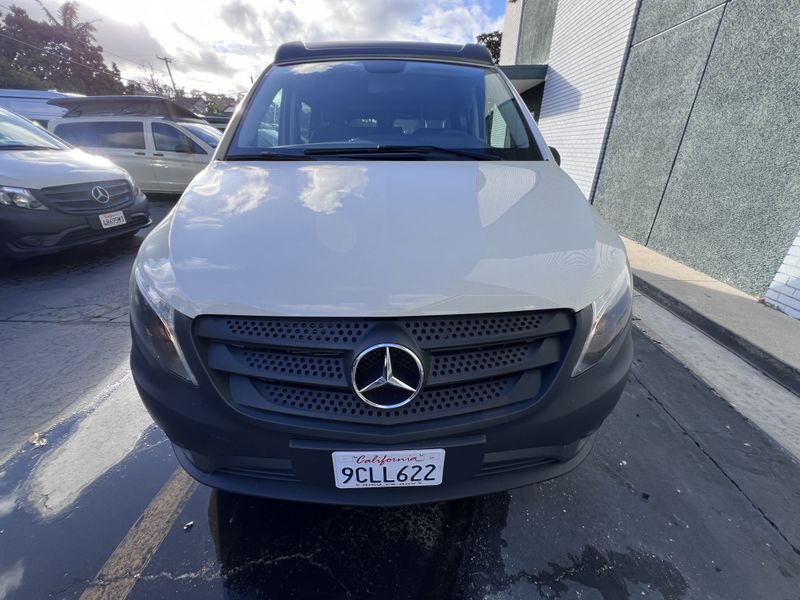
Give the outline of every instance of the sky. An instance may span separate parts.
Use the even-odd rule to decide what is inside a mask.
[[[137,79],[151,71],[167,82],[166,66],[155,56],[169,56],[176,84],[188,90],[197,89],[217,93],[245,92],[255,77],[270,63],[276,47],[285,41],[374,40],[412,40],[445,42],[470,42],[480,33],[501,29],[506,0],[217,0],[79,0],[82,20],[95,20],[97,42],[104,48],[107,62],[116,62],[125,78]],[[0,0],[0,7],[13,3],[27,10],[32,17],[42,19],[42,10],[34,0]],[[56,0],[42,0],[53,13],[60,3]]]

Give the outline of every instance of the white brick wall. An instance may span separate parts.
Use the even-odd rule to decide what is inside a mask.
[[[800,319],[800,232],[799,232],[788,252],[772,283],[766,293],[766,299],[768,303],[795,318]]]
[[[512,65],[516,64],[516,56],[518,47],[522,9],[525,0],[517,0],[514,2],[506,2],[506,10],[504,18],[503,33],[499,65]]]
[[[570,0],[558,2],[539,126],[548,144],[557,148],[562,158],[562,168],[574,179],[586,196],[590,196],[606,136],[607,128],[622,73],[622,67],[627,51],[637,0]]]

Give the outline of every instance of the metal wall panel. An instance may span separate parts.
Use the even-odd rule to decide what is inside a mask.
[[[516,60],[520,31],[520,25],[524,0],[518,0],[515,2],[507,2],[503,26],[503,36],[501,44],[500,65],[511,65],[516,64]]]
[[[573,0],[558,2],[549,57],[549,66],[539,125],[548,143],[558,149],[562,158],[562,167],[576,182],[587,197],[591,196],[630,40],[638,0]]]

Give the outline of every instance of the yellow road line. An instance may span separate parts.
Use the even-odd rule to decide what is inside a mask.
[[[138,578],[152,558],[198,484],[179,467],[165,483],[86,589],[81,596],[81,600],[123,600],[130,593]]]

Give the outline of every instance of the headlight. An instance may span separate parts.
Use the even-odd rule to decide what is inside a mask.
[[[129,174],[127,174],[126,179],[130,185],[132,193],[134,198],[137,198],[142,192],[140,188]]]
[[[0,205],[11,206],[35,210],[47,210],[47,207],[34,197],[29,190],[22,188],[0,186]]]
[[[632,283],[630,270],[627,264],[608,289],[592,303],[593,321],[591,329],[577,364],[572,375],[577,376],[596,364],[602,357],[625,328],[631,318],[632,302]]]
[[[197,381],[192,372],[178,343],[174,326],[174,310],[141,273],[139,266],[135,264],[132,286],[130,317],[132,325],[146,347],[160,362],[163,367],[188,382],[197,385]]]

